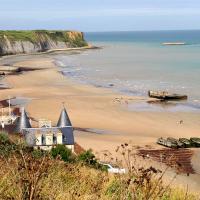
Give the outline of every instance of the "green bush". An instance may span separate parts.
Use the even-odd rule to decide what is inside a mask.
[[[99,163],[94,154],[93,154],[91,149],[88,150],[82,153],[78,156],[78,161],[79,161],[85,164],[86,165],[87,165],[96,169],[99,169],[103,171],[107,171],[107,167]]]
[[[39,149],[34,149],[32,152],[32,157],[38,159],[43,157],[49,154],[49,153],[50,152]]]
[[[60,157],[63,161],[68,162],[73,161],[73,156],[71,150],[69,149],[64,145],[58,144],[60,145],[58,145],[54,148],[52,149],[50,153],[53,158],[55,158]]]
[[[1,133],[0,134],[0,144],[4,144],[9,143],[9,141],[8,134],[3,132]]]
[[[77,36],[73,41],[72,39],[72,43],[73,47],[83,47],[88,45],[86,41],[82,38]]]
[[[89,165],[94,165],[98,162],[97,161],[94,154],[93,154],[91,149],[89,150],[88,150],[82,153],[78,156],[78,160],[83,162]]]
[[[0,155],[1,157],[5,157],[9,156],[12,152],[16,150],[16,144],[15,144],[10,141],[7,133],[0,133]]]

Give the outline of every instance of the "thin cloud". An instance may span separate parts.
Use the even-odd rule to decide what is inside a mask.
[[[5,10],[0,12],[0,16],[5,16],[8,18],[24,18],[25,15],[28,18],[32,18],[33,16],[37,18],[42,17],[40,16],[55,18],[65,17],[69,18],[90,17],[97,17],[106,16],[110,17],[119,16],[149,16],[164,16],[171,15],[175,16],[196,15],[200,15],[200,8],[173,8],[175,9],[168,8],[164,9],[156,8],[139,8],[141,9],[135,8],[124,8],[120,9],[107,9],[85,10],[84,11],[80,10],[58,10],[45,11],[42,15],[40,10],[30,11],[20,11],[20,13],[17,12],[19,11],[13,11],[12,10],[12,14]],[[14,15],[13,16],[13,12],[16,14]]]

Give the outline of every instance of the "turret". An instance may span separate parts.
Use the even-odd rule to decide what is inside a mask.
[[[21,133],[23,129],[30,128],[32,128],[29,120],[29,117],[28,117],[26,112],[24,108],[22,108],[21,111],[21,116],[17,118],[19,119],[16,120],[16,124],[15,131],[17,133]]]
[[[60,115],[59,119],[57,123],[57,127],[61,127],[72,126],[71,122],[68,115],[66,110],[64,106],[63,108]]]

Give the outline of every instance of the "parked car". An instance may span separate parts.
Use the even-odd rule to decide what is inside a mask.
[[[105,166],[106,166],[109,173],[122,174],[126,173],[126,170],[124,168],[120,168],[116,166],[112,166],[111,164],[105,163],[100,163]]]

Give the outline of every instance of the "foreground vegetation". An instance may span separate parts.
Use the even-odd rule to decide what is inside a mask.
[[[129,173],[125,175],[110,175],[102,165],[98,163],[95,157],[91,151],[87,151],[77,156],[71,153],[71,151],[62,145],[59,145],[50,152],[46,152],[38,150],[34,150],[26,146],[21,139],[17,137],[8,138],[8,136],[4,134],[0,134],[0,199],[14,199],[18,200],[25,199],[34,200],[32,199],[43,200],[49,199],[62,200],[99,200],[153,200],[194,200],[198,198],[184,191],[172,189],[168,186],[164,186],[162,182],[163,173],[153,167],[145,168],[138,168],[135,166],[130,166],[127,159],[129,155],[128,145],[122,145],[120,149],[116,150],[121,152],[123,157],[128,165]]]
[[[87,46],[87,42],[86,42],[81,34],[74,32],[74,33],[70,31],[57,31],[39,30],[33,30],[31,31],[0,31],[0,41],[4,41],[4,36],[6,36],[9,40],[13,42],[18,41],[28,41],[32,43],[36,43],[40,42],[41,38],[44,40],[49,38],[50,39],[57,42],[63,42],[68,43],[73,47],[80,47]]]

